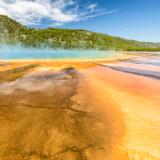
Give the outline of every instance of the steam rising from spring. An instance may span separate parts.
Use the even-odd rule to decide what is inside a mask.
[[[116,52],[111,51],[107,51],[89,50],[71,50],[57,49],[59,50],[52,49],[48,47],[42,48],[27,48],[21,45],[22,44],[14,45],[9,45],[5,44],[1,45],[0,46],[0,59],[8,60],[17,59],[70,59],[68,60],[77,59],[97,59],[106,58],[110,58],[116,55]]]

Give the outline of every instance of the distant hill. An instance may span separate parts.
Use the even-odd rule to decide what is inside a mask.
[[[41,29],[35,29],[24,26],[12,19],[6,16],[2,15],[0,15],[0,43],[6,43],[13,44],[20,43],[25,46],[28,47],[49,47],[54,48],[75,49],[89,49],[110,50],[115,50],[136,51],[160,51],[160,44],[158,43],[140,42],[132,40],[128,40],[118,37],[114,37],[109,35],[82,30],[64,29],[53,28]]]

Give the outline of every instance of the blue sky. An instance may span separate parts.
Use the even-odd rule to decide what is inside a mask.
[[[108,10],[112,10],[116,9],[119,10],[115,13],[108,15],[100,16],[90,20],[74,24],[69,24],[65,25],[65,27],[76,28],[81,28],[88,29],[94,31],[106,33],[113,35],[120,36],[127,38],[132,39],[143,41],[153,41],[160,42],[160,0],[97,0],[97,2],[101,8],[105,7]]]
[[[25,25],[35,27],[41,28],[50,26],[55,27],[66,28],[85,29],[89,30],[108,34],[116,36],[120,36],[125,38],[138,40],[143,41],[147,41],[160,42],[160,0],[0,0],[0,14],[4,14],[15,19]]]

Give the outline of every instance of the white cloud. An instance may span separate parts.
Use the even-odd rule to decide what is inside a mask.
[[[75,0],[0,0],[0,14],[7,15],[20,22],[23,24],[28,25],[39,25],[45,19],[49,20],[53,26],[71,22],[74,22],[84,20],[98,16],[106,14],[110,14],[117,11],[117,10],[107,12],[106,10],[98,9],[97,4],[95,3],[87,3],[82,5],[79,1]]]

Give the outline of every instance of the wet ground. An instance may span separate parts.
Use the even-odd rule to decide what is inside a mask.
[[[143,57],[121,60],[111,62],[69,62],[65,63],[45,62],[1,62],[0,65],[0,159],[5,160],[144,160],[160,160],[160,155],[159,151],[160,145],[159,141],[160,139],[160,83],[159,79],[160,69],[160,60],[157,56],[151,57]]]

